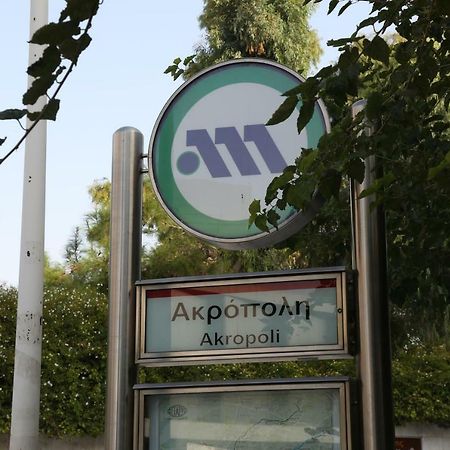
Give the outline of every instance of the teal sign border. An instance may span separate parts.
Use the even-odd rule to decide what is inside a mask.
[[[268,61],[255,59],[244,59],[231,61],[214,66],[203,72],[181,86],[178,90],[166,104],[154,128],[150,150],[151,163],[149,164],[155,187],[165,208],[183,225],[196,233],[203,235],[206,240],[208,237],[222,239],[248,239],[262,234],[261,230],[254,226],[248,227],[248,220],[223,220],[210,217],[197,210],[186,200],[177,187],[172,169],[171,159],[173,140],[180,123],[198,101],[218,88],[237,83],[252,83],[267,86],[280,92],[280,105],[283,100],[282,94],[302,82],[302,78],[287,69]],[[308,147],[312,148],[316,147],[320,138],[327,130],[327,122],[321,109],[317,103],[313,117],[306,127],[308,138]],[[298,212],[293,207],[280,212],[280,225]]]

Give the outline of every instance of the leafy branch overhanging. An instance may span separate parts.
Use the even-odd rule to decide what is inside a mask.
[[[18,150],[27,137],[41,120],[55,120],[60,104],[57,96],[76,65],[81,54],[89,46],[91,39],[88,33],[92,25],[93,18],[97,13],[102,0],[66,0],[66,6],[61,12],[58,22],[52,22],[38,29],[31,38],[30,43],[45,46],[42,56],[39,60],[28,67],[27,72],[34,80],[23,96],[22,103],[26,106],[35,105],[39,98],[47,95],[48,101],[40,111],[30,111],[26,108],[7,109],[0,112],[0,120],[17,120],[24,131],[17,143],[0,159],[0,165],[4,163],[14,152]],[[24,129],[19,120],[26,116],[30,120],[30,126]],[[0,146],[6,142],[6,138],[0,138]],[[70,63],[68,67],[63,66],[64,60]],[[56,89],[49,95],[49,91],[56,85]]]
[[[336,197],[346,179],[363,180],[365,168],[364,159],[374,154],[384,165],[384,173],[362,195],[377,194],[377,199],[391,207],[408,195],[407,189],[400,189],[405,180],[412,180],[423,188],[424,192],[431,191],[448,192],[450,185],[449,115],[450,93],[450,4],[447,0],[394,0],[387,2],[376,0],[364,0],[372,7],[371,14],[357,26],[356,30],[350,37],[329,41],[328,45],[339,48],[340,55],[336,64],[325,67],[297,87],[284,94],[286,99],[266,124],[273,125],[281,122],[291,115],[300,103],[297,125],[299,134],[312,117],[315,103],[319,97],[326,102],[333,124],[331,133],[321,138],[317,149],[303,149],[298,159],[269,185],[264,201],[256,200],[250,206],[250,224],[254,223],[263,230],[277,225],[279,214],[288,205],[303,210],[317,191],[325,198]],[[367,98],[366,112],[353,120],[350,106],[357,100],[363,97]],[[358,1],[329,0],[329,15],[339,6],[338,16]],[[375,126],[375,131],[370,138],[360,132],[367,117]],[[370,26],[370,36],[359,35]],[[385,36],[393,30],[394,38],[390,39]],[[306,5],[313,0],[304,0]]]

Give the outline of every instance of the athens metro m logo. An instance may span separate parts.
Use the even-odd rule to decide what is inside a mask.
[[[194,129],[186,131],[186,147],[197,147],[197,152],[187,151],[181,154],[177,161],[177,168],[181,174],[188,175],[194,173],[199,167],[201,158],[213,178],[232,177],[231,173],[220,153],[217,145],[221,144],[225,146],[238,170],[242,176],[255,175],[260,175],[261,172],[247,147],[245,142],[253,142],[271,174],[281,173],[287,164],[270,134],[264,124],[257,124],[253,125],[244,125],[243,138],[235,127],[221,127],[215,128],[214,141],[206,129]]]

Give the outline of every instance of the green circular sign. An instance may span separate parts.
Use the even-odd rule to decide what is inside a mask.
[[[281,217],[278,228],[266,233],[253,226],[248,226],[248,207],[255,198],[263,199],[268,185],[273,178],[281,173],[287,165],[293,164],[301,149],[316,147],[319,139],[329,128],[328,117],[322,102],[318,101],[312,119],[299,136],[296,130],[296,113],[281,124],[270,126],[265,125],[284,99],[282,94],[302,82],[302,78],[290,70],[276,63],[258,59],[240,59],[212,66],[183,84],[168,101],[155,124],[149,149],[149,170],[156,193],[163,206],[172,218],[184,228],[198,237],[221,247],[238,249],[268,246],[286,238],[310,220],[319,205],[313,202],[312,210],[299,212],[291,208],[280,212]]]

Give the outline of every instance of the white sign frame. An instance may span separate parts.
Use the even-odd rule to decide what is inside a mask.
[[[348,331],[348,310],[347,285],[348,275],[345,269],[341,268],[313,269],[298,271],[269,272],[258,274],[248,274],[200,277],[192,277],[144,281],[137,282],[136,337],[136,363],[145,366],[164,366],[245,362],[274,361],[310,359],[352,358],[352,343]],[[147,293],[169,290],[203,289],[209,287],[213,290],[225,287],[230,289],[234,287],[243,288],[247,285],[253,286],[261,284],[263,290],[266,285],[270,291],[271,286],[284,283],[292,283],[313,282],[319,280],[334,281],[336,292],[336,342],[332,343],[319,342],[293,346],[271,345],[269,340],[267,345],[262,345],[255,347],[226,348],[181,350],[147,351],[146,347],[147,337]],[[165,320],[159,316],[156,320],[160,323]],[[172,310],[170,314],[172,318],[174,313]]]

